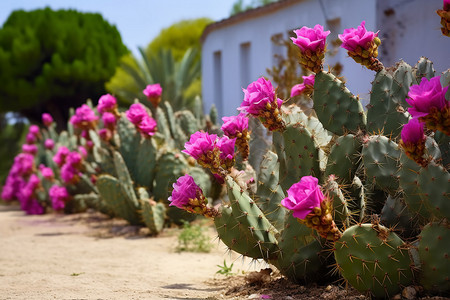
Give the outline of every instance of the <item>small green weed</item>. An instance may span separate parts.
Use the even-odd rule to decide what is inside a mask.
[[[225,259],[222,267],[222,265],[217,265],[218,268],[219,266],[219,270],[215,273],[217,274],[221,274],[227,276],[235,275],[232,271],[233,264],[232,262],[230,266],[227,266],[226,261]]]
[[[178,237],[178,245],[175,251],[181,252],[185,251],[186,252],[204,252],[206,253],[211,251],[212,245],[210,241],[210,237],[206,234],[207,227],[203,226],[200,224],[191,224],[188,222],[184,222],[183,228]]]

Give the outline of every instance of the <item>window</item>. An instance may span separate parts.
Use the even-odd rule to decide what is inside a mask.
[[[247,43],[242,43],[240,46],[240,82],[242,88],[246,88],[251,81],[250,75],[251,69],[251,57],[250,53],[251,49],[251,45],[250,42],[245,42]]]
[[[222,90],[223,92],[222,79],[222,56],[221,51],[217,51],[213,53],[213,62],[214,82],[213,80],[214,88],[214,102],[219,112],[219,113],[223,113],[222,105],[223,101],[223,95]]]

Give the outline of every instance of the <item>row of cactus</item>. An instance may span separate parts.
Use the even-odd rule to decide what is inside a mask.
[[[197,131],[185,145],[185,152],[197,160],[198,164],[222,179],[228,191],[228,199],[219,208],[211,205],[194,179],[187,174],[176,180],[170,203],[187,211],[213,218],[220,239],[231,249],[245,256],[264,260],[278,268],[283,275],[296,282],[334,280],[340,277],[362,293],[378,298],[394,296],[405,286],[420,284],[429,293],[450,293],[450,263],[448,259],[450,228],[448,221],[450,214],[450,151],[450,69],[437,77],[432,62],[422,57],[414,68],[402,61],[392,68],[385,68],[377,58],[380,41],[378,33],[367,31],[363,22],[356,28],[347,29],[339,37],[343,47],[355,61],[376,72],[370,93],[370,102],[365,111],[358,98],[348,90],[342,80],[322,70],[328,32],[320,25],[295,30],[297,37],[291,39],[300,49],[300,64],[314,73],[292,91],[293,95],[310,95],[314,104],[313,112],[308,115],[295,105],[290,105],[278,98],[270,81],[260,77],[245,89],[239,116],[224,117],[223,137]],[[265,155],[256,173],[245,160],[255,149],[249,146],[248,117],[257,118],[272,134],[272,148]],[[236,153],[241,155],[237,164]]]
[[[190,111],[183,110],[174,112],[168,101],[164,103],[164,109],[159,107],[161,87],[157,84],[148,86],[144,92],[152,104],[148,107],[136,101],[126,112],[119,112],[116,99],[108,94],[101,97],[96,108],[90,101],[73,111],[67,129],[57,134],[51,115],[45,113],[42,117],[44,126],[41,130],[37,125],[31,125],[22,153],[17,155],[2,191],[2,200],[19,200],[23,210],[30,214],[40,214],[50,209],[67,213],[79,212],[91,208],[114,217],[120,217],[135,225],[146,225],[152,234],[158,234],[168,221],[181,224],[183,219],[188,221],[193,220],[193,215],[174,209],[167,209],[168,190],[178,177],[188,172],[193,174],[198,182],[208,191],[212,184],[211,177],[201,168],[193,166],[176,146],[184,144],[191,133],[207,126],[214,131],[214,124],[209,120],[214,118],[214,109],[210,117],[197,119]]]

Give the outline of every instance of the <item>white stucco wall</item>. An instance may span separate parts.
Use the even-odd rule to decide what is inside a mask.
[[[442,4],[441,0],[392,1],[392,3],[404,3],[398,5],[395,17],[401,18],[407,29],[395,29],[396,20],[387,22],[376,12],[385,10],[390,1],[384,0],[322,0],[325,7],[323,11],[318,0],[305,0],[269,14],[246,20],[216,29],[209,33],[203,42],[202,49],[202,95],[206,112],[214,102],[221,116],[235,115],[243,99],[242,88],[246,88],[249,83],[267,74],[265,70],[273,65],[273,54],[274,48],[271,40],[271,36],[282,33],[287,38],[287,31],[305,26],[312,27],[317,24],[322,24],[326,28],[326,18],[331,19],[340,18],[340,22],[335,30],[334,34],[339,34],[346,28],[358,26],[362,20],[366,20],[366,29],[374,31],[378,29],[383,30],[383,22],[387,24],[390,32],[395,32],[395,47],[385,54],[386,59],[395,61],[402,57],[409,63],[414,65],[421,53],[437,60],[442,64],[447,61],[445,69],[449,67],[448,56],[442,55],[442,49],[437,51],[434,47],[444,47],[447,52],[450,48],[447,40],[439,35],[433,36],[427,32],[430,26],[434,26],[434,31],[439,32],[439,20],[430,13],[418,13],[418,17],[414,18],[407,13],[409,9],[421,11],[424,6],[430,7],[437,6],[429,9],[433,12]],[[347,80],[347,86],[355,95],[359,95],[363,103],[367,103],[370,84],[374,76],[374,72],[366,69],[349,58],[344,49],[340,49],[337,55],[331,59],[333,63],[337,60],[343,65],[343,75]],[[250,70],[243,73],[242,64],[246,64]],[[220,68],[217,62],[219,51],[221,61]],[[220,80],[221,92],[216,90]],[[249,61],[242,61],[242,57],[249,57]],[[428,26],[421,26],[420,22],[425,22]],[[415,30],[414,40],[410,33]],[[216,64],[214,64],[214,53],[216,53]],[[420,42],[421,36],[427,43]],[[247,48],[240,46],[247,43]]]

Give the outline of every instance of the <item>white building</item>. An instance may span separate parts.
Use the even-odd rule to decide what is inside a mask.
[[[248,11],[209,25],[205,30],[202,37],[202,94],[207,112],[214,103],[221,116],[235,115],[243,99],[242,88],[246,88],[248,84],[267,74],[266,69],[274,66],[274,54],[280,54],[281,49],[271,42],[271,38],[276,35],[282,35],[287,39],[288,33],[303,26],[313,27],[317,24],[323,25],[326,30],[332,30],[327,40],[335,39],[344,29],[359,26],[362,20],[366,20],[366,28],[371,31],[380,30],[379,36],[382,41],[379,51],[379,57],[385,66],[390,66],[401,59],[414,66],[421,55],[433,60],[436,71],[441,72],[450,67],[450,38],[443,36],[440,30],[440,19],[435,11],[442,7],[442,0],[283,0],[275,3]],[[374,72],[364,68],[347,56],[346,50],[341,48],[336,56],[325,62],[325,65],[340,62],[343,66],[342,74],[347,80],[347,86],[355,95],[359,95],[364,103],[368,103],[368,95],[370,84],[374,77]]]

